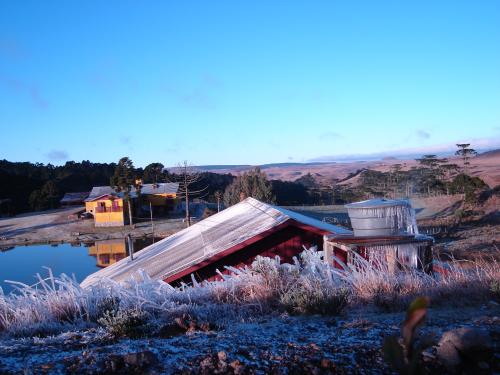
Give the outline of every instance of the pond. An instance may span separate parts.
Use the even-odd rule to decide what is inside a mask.
[[[49,274],[45,267],[49,267],[56,276],[64,273],[70,276],[74,275],[79,283],[88,275],[112,264],[129,255],[128,247],[125,239],[100,240],[89,244],[68,244],[52,245],[46,244],[38,245],[18,246],[8,249],[0,250],[0,286],[6,294],[15,289],[4,280],[16,281],[31,285],[38,281],[36,274],[38,273],[44,278]],[[134,252],[138,252],[153,242],[152,238],[134,239]]]

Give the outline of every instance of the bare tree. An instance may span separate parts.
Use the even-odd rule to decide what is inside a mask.
[[[185,201],[185,218],[188,228],[191,224],[191,219],[189,209],[189,204],[192,197],[200,197],[204,193],[207,188],[207,186],[199,188],[202,177],[200,172],[186,161],[184,161],[175,168],[175,173],[168,177],[170,181],[179,183],[179,188],[178,193]]]
[[[220,204],[223,197],[223,195],[221,191],[217,190],[214,194],[215,197],[217,202],[217,211],[220,212]]]

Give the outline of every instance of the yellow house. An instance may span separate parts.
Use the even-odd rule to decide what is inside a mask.
[[[146,200],[147,204],[151,203],[152,206],[157,207],[162,207],[168,210],[173,209],[177,202],[177,194],[179,187],[179,183],[158,183],[156,184],[146,184],[142,186],[141,190],[141,194]]]
[[[96,257],[96,263],[98,267],[106,267],[115,263],[127,256],[127,251],[125,239],[115,239],[111,240],[107,240],[101,241],[96,242],[93,246],[89,247],[88,251],[89,255]]]
[[[85,201],[85,208],[87,212],[93,215],[95,226],[100,227],[123,226],[128,222],[128,206],[123,199],[124,193],[117,193],[111,186],[101,186],[99,187],[94,187]],[[150,202],[156,208],[155,213],[159,211],[171,211],[177,204],[177,194],[179,183],[161,183],[157,184],[146,184],[141,186],[141,204],[145,204],[147,211]],[[138,198],[134,187],[131,191],[130,196],[133,201]],[[134,205],[132,204],[132,211]]]
[[[124,226],[128,215],[128,205],[124,206],[123,193],[116,193],[110,186],[104,186],[102,187],[94,187],[89,196],[85,201],[86,212],[92,214],[94,218],[95,227]],[[135,198],[135,193],[131,193],[131,198]]]

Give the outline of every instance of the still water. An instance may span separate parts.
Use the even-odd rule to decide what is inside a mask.
[[[9,249],[0,250],[0,286],[6,294],[13,290],[12,286],[4,280],[18,281],[31,285],[37,282],[36,274],[38,273],[45,278],[48,274],[46,267],[51,268],[54,275],[66,274],[70,276],[74,275],[77,281],[81,281],[88,275],[112,264],[128,256],[129,252],[125,239],[102,240],[89,244],[74,245],[70,244],[50,245],[37,245],[19,246]],[[139,251],[153,242],[152,238],[134,240],[134,253]]]

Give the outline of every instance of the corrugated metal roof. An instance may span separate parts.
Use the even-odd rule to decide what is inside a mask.
[[[160,183],[158,184],[146,184],[142,185],[141,190],[141,194],[147,195],[154,194],[173,194],[177,193],[179,187],[179,183]],[[85,201],[92,201],[100,197],[107,195],[115,195],[123,198],[123,192],[118,193],[110,186],[99,186],[97,187],[93,187],[88,197]],[[131,197],[135,198],[137,196],[134,188],[132,187],[130,193]]]
[[[117,194],[115,190],[110,186],[99,186],[97,187],[93,187],[89,195],[85,201],[90,201],[94,200],[99,197],[106,195],[115,195]]]
[[[179,188],[179,183],[159,183],[157,184],[144,184],[141,189],[141,194],[176,194]]]
[[[81,284],[84,287],[95,284],[102,278],[110,278],[116,281],[123,281],[140,269],[144,270],[149,276],[155,279],[165,279],[200,262],[269,230],[291,219],[332,233],[343,234],[352,234],[349,230],[313,219],[297,213],[264,203],[252,198],[248,198],[243,201],[203,220],[146,248],[134,255],[134,261],[128,257],[114,264],[87,277]]]
[[[61,203],[74,202],[84,201],[89,195],[89,192],[74,192],[70,193],[66,193],[60,201]]]

